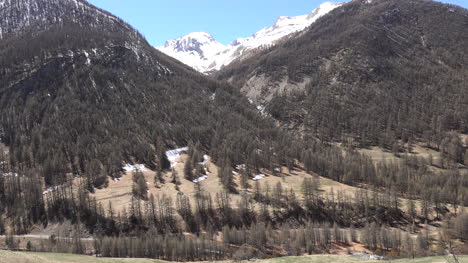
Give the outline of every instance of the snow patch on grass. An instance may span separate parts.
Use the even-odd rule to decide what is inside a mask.
[[[259,174],[257,175],[253,178],[251,179],[255,181],[263,179],[263,178],[267,176],[264,174]]]
[[[209,159],[209,156],[208,155],[204,155],[203,157],[203,161],[198,164],[205,165],[206,165]]]
[[[65,187],[65,185],[60,185],[56,186],[48,187],[43,193],[43,195],[53,192]]]
[[[236,167],[236,170],[239,170],[246,169],[246,165],[244,164],[239,164],[241,165],[236,165],[235,169]]]
[[[195,183],[198,183],[203,181],[209,178],[207,177],[209,176],[203,176],[198,178],[192,181]]]
[[[136,164],[132,165],[130,164],[126,164],[123,168],[125,172],[136,172],[140,171],[141,172],[149,170],[145,167],[145,165],[143,164]]]
[[[187,152],[189,149],[189,147],[182,147],[184,148],[175,149],[167,151],[166,150],[166,155],[171,164],[171,167],[174,167],[175,165],[175,164],[180,157],[180,156],[183,152]]]

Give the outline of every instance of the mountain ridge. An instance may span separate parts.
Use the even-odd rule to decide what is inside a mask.
[[[188,34],[174,40],[170,40],[166,41],[165,45],[156,47],[159,50],[177,59],[203,73],[208,73],[219,70],[220,68],[229,64],[235,60],[247,56],[255,50],[267,46],[273,45],[279,40],[292,34],[303,30],[315,22],[316,20],[330,12],[337,7],[342,5],[342,3],[325,2],[310,13],[305,15],[292,17],[286,16],[282,16],[278,17],[273,25],[262,29],[247,38],[238,38],[227,45],[224,45],[215,40],[209,33],[203,32],[197,36],[193,36],[198,32]],[[187,39],[191,39],[191,43],[199,46],[198,50],[188,50],[179,47],[187,44]],[[205,41],[206,35],[211,37],[211,41]],[[211,52],[205,55],[205,50],[209,50]]]
[[[218,78],[241,88],[242,93],[258,104],[266,105],[266,111],[286,125],[310,132],[327,140],[346,140],[351,137],[365,144],[378,144],[390,147],[398,139],[420,139],[424,136],[427,142],[441,137],[441,131],[455,130],[467,133],[467,104],[466,89],[462,84],[467,78],[466,44],[468,33],[468,11],[462,8],[433,1],[412,0],[408,1],[385,0],[377,1],[355,0],[340,7],[314,24],[294,39],[289,39],[270,49],[261,51],[249,58],[232,63],[214,75]]]
[[[86,178],[89,189],[105,186],[109,177],[120,178],[125,163],[142,163],[153,169],[158,167],[158,159],[167,148],[197,143],[201,149],[210,150],[214,158],[230,160],[234,163],[241,163],[240,156],[229,153],[236,148],[229,146],[236,141],[238,149],[247,149],[246,142],[259,149],[264,141],[256,132],[261,130],[274,128],[273,122],[261,116],[254,107],[232,86],[207,78],[189,67],[151,47],[143,36],[119,19],[83,1],[33,0],[10,1],[11,7],[0,10],[0,24],[8,26],[0,42],[0,140],[10,148],[12,169],[37,169],[48,185],[64,184],[68,174],[81,174]],[[231,149],[222,151],[218,147]]]

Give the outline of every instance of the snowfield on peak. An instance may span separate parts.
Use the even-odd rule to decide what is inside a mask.
[[[226,46],[218,42],[209,34],[205,32],[194,32],[174,40],[166,41],[164,46],[157,47],[157,49],[170,56],[179,60],[185,64],[188,65],[201,72],[205,72],[212,62],[211,59],[221,52],[226,49]]]
[[[207,73],[219,70],[233,61],[237,59],[245,56],[251,51],[263,47],[267,47],[274,44],[279,40],[291,34],[305,30],[308,27],[321,17],[325,15],[334,9],[342,5],[342,3],[325,2],[309,14],[305,15],[292,17],[282,16],[278,18],[273,26],[264,28],[247,38],[238,38],[228,45],[224,45],[214,39],[209,33],[203,32],[194,32],[174,40],[167,40],[164,46],[155,47],[160,51],[190,66],[200,72]]]

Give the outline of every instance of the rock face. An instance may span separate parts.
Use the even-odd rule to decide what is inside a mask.
[[[235,40],[229,45],[225,46],[218,42],[208,33],[200,32],[191,33],[175,40],[170,40],[166,42],[164,46],[157,47],[157,49],[177,59],[199,71],[205,73],[216,71],[237,59],[241,59],[250,55],[257,49],[272,46],[278,41],[294,33],[302,31],[312,24],[321,17],[325,15],[334,9],[342,5],[341,3],[326,2],[324,3],[307,15],[292,17],[287,17],[283,16],[278,18],[274,25],[263,29],[248,38],[239,38]]]
[[[184,146],[190,141],[199,142],[201,146],[210,149],[211,145],[227,143],[234,130],[241,132],[244,128],[253,131],[258,124],[257,110],[236,89],[207,78],[190,68],[156,50],[133,28],[114,16],[81,0],[1,0],[0,5],[0,27],[2,31],[0,41],[0,140],[11,148],[12,165],[24,167],[40,167],[48,184],[59,184],[67,173],[101,176],[90,179],[90,184],[101,185],[107,175],[118,176],[124,163],[140,163],[155,168],[155,156],[169,146]],[[187,50],[197,50],[197,44],[189,41],[178,47]],[[265,120],[264,127],[272,127],[273,123]],[[242,128],[237,127],[238,123],[243,123]]]
[[[407,137],[409,133],[416,136],[439,133],[448,130],[468,131],[468,100],[466,84],[468,77],[468,11],[462,8],[433,1],[415,0],[406,1],[390,0],[371,1],[354,0],[334,10],[316,22],[304,32],[286,40],[272,48],[261,51],[241,61],[235,61],[214,75],[219,79],[226,80],[239,87],[244,94],[257,103],[266,106],[267,112],[284,123],[290,124],[333,139],[349,136],[357,138],[366,137],[375,142],[384,138]]]

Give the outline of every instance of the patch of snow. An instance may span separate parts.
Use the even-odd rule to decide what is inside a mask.
[[[263,178],[267,176],[264,174],[259,174],[257,175],[253,178],[251,179],[255,181],[263,179]]]
[[[266,107],[262,105],[258,105],[257,108],[257,109],[261,115],[265,115],[265,111]]]
[[[235,169],[239,170],[246,169],[246,165],[244,164],[239,164],[241,165],[236,165]]]
[[[136,172],[141,171],[139,172],[147,171],[147,169],[144,164],[137,164],[133,165],[129,164],[127,164],[122,168],[126,171],[124,172]]]
[[[95,78],[90,77],[91,82],[94,89],[97,89],[97,85],[94,79]]]
[[[204,155],[203,157],[203,161],[198,164],[205,165],[206,165],[207,161],[208,163],[209,157],[208,155]]]
[[[121,178],[114,178],[113,180],[114,182],[118,182],[121,181]]]
[[[184,148],[175,149],[167,151],[166,150],[166,155],[171,164],[171,167],[174,167],[175,165],[175,164],[180,157],[180,156],[183,152],[187,152],[189,149],[189,147],[182,147]]]
[[[43,195],[53,192],[65,187],[65,185],[57,185],[59,186],[48,187],[43,193]]]
[[[88,52],[84,51],[83,50],[84,55],[85,55],[87,60],[86,61],[86,65],[91,65],[91,60],[90,60]]]
[[[209,177],[207,176],[203,176],[198,178],[192,181],[195,183],[198,183],[203,181],[207,179]]]
[[[1,174],[1,176],[6,177],[18,177],[18,174],[16,173],[10,172],[5,173]]]
[[[130,50],[132,50],[136,57],[137,61],[140,61],[140,55],[138,51],[139,51],[137,46],[134,45],[129,43],[125,43],[125,47]]]

